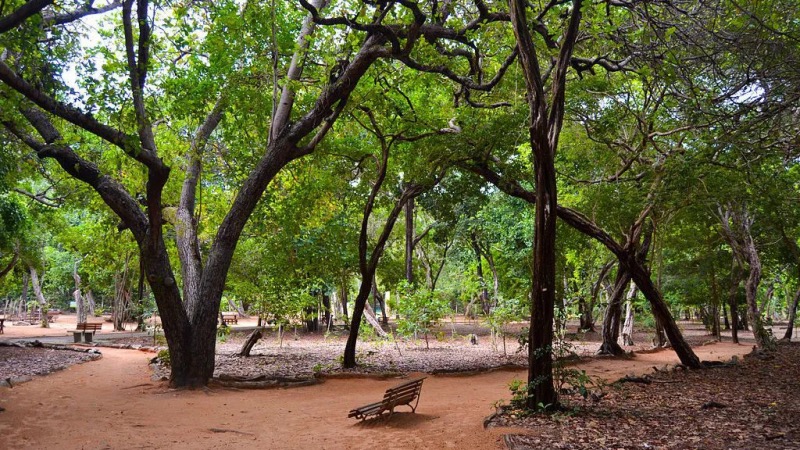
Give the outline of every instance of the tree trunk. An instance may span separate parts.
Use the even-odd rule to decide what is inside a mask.
[[[621,268],[618,268],[617,274],[613,290],[611,294],[604,318],[602,333],[603,340],[597,354],[602,354],[617,355],[624,354],[624,351],[618,342],[619,332],[620,327],[621,305],[622,299],[631,279],[629,274]]]
[[[738,331],[740,328],[738,310],[738,292],[739,284],[741,281],[741,271],[734,257],[731,272],[731,284],[729,290],[728,300],[731,318],[731,323],[732,343],[739,344]]]
[[[245,312],[243,304],[241,301],[237,301],[233,298],[229,297],[226,297],[229,308],[231,311],[235,311],[239,316],[243,318],[250,318],[250,316]]]
[[[76,262],[73,267],[73,277],[75,285],[75,289],[73,293],[73,296],[76,303],[77,321],[79,323],[86,323],[88,315],[83,295],[81,293],[81,278],[77,270],[78,263]]]
[[[310,333],[318,332],[318,316],[316,307],[309,306],[304,308],[304,318],[306,331]]]
[[[128,288],[128,268],[129,258],[126,257],[124,268],[122,273],[115,276],[115,291],[112,318],[113,326],[116,331],[124,331],[124,322],[130,319],[129,312],[131,296],[131,292]]]
[[[795,294],[792,302],[789,307],[788,316],[788,321],[786,330],[784,335],[782,339],[784,340],[791,341],[793,333],[794,321],[795,323],[797,309],[798,307],[798,302],[800,302],[800,289],[799,287]]]
[[[96,310],[97,310],[95,301],[93,296],[93,292],[90,288],[87,292],[85,296],[87,311],[87,315],[91,315],[93,317],[97,317]]]
[[[642,265],[630,260],[628,269],[631,273],[632,278],[651,305],[651,309],[656,320],[662,324],[665,333],[672,347],[682,364],[690,368],[702,368],[701,362],[683,338],[677,325],[661,295],[660,291],[655,288],[649,273]]]
[[[720,312],[721,297],[719,290],[719,285],[714,267],[712,264],[711,273],[711,312],[713,316],[711,324],[712,328],[712,334],[718,341],[721,340],[720,319],[719,320]]]
[[[385,179],[387,170],[391,145],[382,133],[377,130],[377,124],[370,110],[364,110],[374,127],[374,133],[381,143],[381,157],[378,166],[378,173],[364,208],[359,236],[359,271],[361,275],[361,283],[355,302],[351,324],[343,358],[343,368],[353,368],[356,364],[356,347],[360,325],[369,296],[372,290],[378,264],[390,235],[397,220],[407,202],[424,192],[424,188],[420,185],[406,184],[399,198],[389,213],[382,230],[372,250],[368,256],[368,239],[369,221],[374,207],[375,201]]]
[[[405,276],[409,287],[413,286],[414,281],[413,276],[413,260],[414,238],[414,207],[415,209],[414,199],[410,199],[405,206]]]
[[[774,346],[772,339],[765,329],[757,303],[757,293],[762,274],[761,272],[762,268],[759,256],[751,232],[751,227],[754,220],[745,211],[738,217],[743,238],[743,246],[742,251],[749,265],[749,274],[745,286],[746,298],[748,310],[748,321],[752,324],[752,328],[758,347],[762,349],[769,349]]]
[[[470,238],[476,260],[476,273],[480,288],[480,294],[481,308],[484,314],[488,316],[491,311],[488,292],[484,277],[482,265],[482,254],[480,246],[478,243],[475,233],[471,233]]]
[[[656,348],[660,348],[667,347],[669,343],[666,336],[664,329],[660,322],[656,319],[654,319],[655,325],[655,336],[654,345]]]
[[[632,338],[634,322],[634,313],[633,300],[636,294],[636,288],[634,283],[630,289],[627,296],[626,309],[626,317],[623,329],[623,345],[628,346],[633,346],[634,342]]]
[[[373,276],[372,288],[372,292],[373,298],[376,304],[380,306],[382,316],[381,321],[384,325],[388,325],[388,317],[386,311],[385,299],[383,294],[378,290],[377,280],[375,276]]]
[[[248,357],[250,356],[250,353],[255,344],[262,338],[262,330],[259,326],[250,334],[244,343],[239,352],[239,356]]]
[[[348,310],[348,287],[346,281],[342,283],[340,290],[340,301],[342,310],[342,314],[344,318],[344,323],[348,323],[349,319]]]
[[[42,288],[38,274],[35,268],[31,266],[30,269],[30,276],[31,284],[33,288],[36,299],[39,305],[39,309],[42,316],[40,325],[44,328],[49,328],[49,324],[46,317],[47,307],[47,302],[42,292]]]
[[[595,304],[597,303],[598,297],[604,282],[614,264],[613,261],[606,264],[602,267],[597,280],[592,286],[590,301],[586,303],[585,308],[581,309],[580,326],[582,330],[595,331],[594,318],[593,313]]]
[[[326,331],[329,330],[332,323],[331,304],[331,296],[327,293],[322,293],[322,303],[324,315],[324,319],[323,326]]]

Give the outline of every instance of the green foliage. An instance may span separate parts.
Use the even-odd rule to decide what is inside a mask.
[[[428,335],[431,331],[431,328],[449,312],[449,304],[442,296],[435,292],[431,292],[423,288],[414,289],[403,283],[398,290],[400,296],[399,305],[399,311],[401,318],[398,323],[397,331],[402,335],[416,338],[418,334],[423,334],[428,346]]]
[[[162,349],[157,353],[157,357],[156,358],[160,363],[161,364],[167,367],[171,366],[170,354],[168,349]]]

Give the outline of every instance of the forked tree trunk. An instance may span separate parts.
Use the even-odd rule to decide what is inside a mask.
[[[343,368],[352,368],[356,366],[356,347],[361,321],[370,295],[372,290],[378,264],[390,235],[399,216],[405,207],[407,202],[421,194],[425,190],[421,185],[406,184],[399,198],[389,213],[385,223],[371,252],[368,252],[368,238],[369,224],[377,196],[386,177],[388,166],[391,144],[379,130],[378,125],[371,111],[363,107],[362,111],[367,114],[373,127],[371,131],[381,141],[381,157],[378,164],[378,171],[377,176],[364,207],[359,236],[359,271],[361,275],[361,282],[354,306],[350,329],[343,356]]]

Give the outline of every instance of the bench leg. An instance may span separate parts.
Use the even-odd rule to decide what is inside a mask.
[[[74,342],[75,343],[80,343],[81,341],[82,332],[73,332]]]

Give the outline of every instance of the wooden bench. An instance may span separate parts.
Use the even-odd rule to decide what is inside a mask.
[[[83,338],[83,341],[87,343],[92,342],[92,338],[95,333],[102,330],[102,323],[85,323],[78,323],[76,326],[76,330],[71,330],[74,338],[74,342],[77,343],[81,342],[81,338]]]
[[[382,401],[370,404],[354,409],[349,412],[348,418],[354,417],[363,420],[372,415],[379,416],[384,412],[388,411],[390,417],[393,413],[395,407],[403,405],[411,407],[413,413],[418,405],[422,384],[425,377],[406,382],[386,390]]]
[[[47,316],[47,319],[48,323],[52,323],[56,321],[57,317],[61,314],[61,311],[57,310],[50,310],[46,312]]]
[[[39,311],[30,311],[26,316],[25,320],[30,323],[33,324],[41,322],[41,312]]]
[[[238,314],[234,312],[221,312],[222,323],[223,325],[232,324],[238,324]]]

